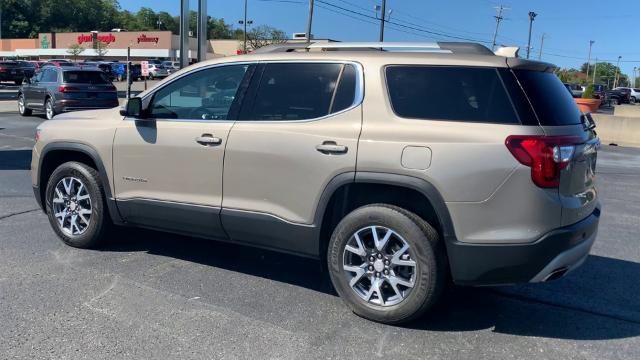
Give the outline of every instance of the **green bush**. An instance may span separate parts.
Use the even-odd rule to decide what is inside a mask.
[[[582,98],[585,99],[591,99],[593,98],[594,88],[592,84],[591,84],[589,85],[588,85],[582,95]]]

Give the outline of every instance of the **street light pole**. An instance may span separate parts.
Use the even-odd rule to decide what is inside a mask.
[[[531,58],[530,57],[531,44],[532,28],[533,22],[538,14],[532,11],[531,11],[528,13],[530,22],[529,25],[528,43],[527,50],[527,59]]]
[[[197,32],[197,61],[200,62],[207,60],[207,47],[208,27],[207,4],[207,0],[199,0],[198,5]]]
[[[314,5],[314,0],[309,0],[309,8],[308,19],[306,35],[306,39],[309,44],[311,42],[312,26],[313,17]]]
[[[589,49],[587,67],[587,73],[586,71],[587,80],[588,80],[590,69],[590,60],[592,51],[592,47],[595,42],[596,41],[590,40],[589,45]]]
[[[594,86],[596,82],[597,73],[597,69],[598,59],[596,56],[594,67],[593,77],[593,81],[592,82]]]
[[[189,0],[181,0],[180,23],[180,58],[179,62],[181,68],[187,67],[189,64],[189,41],[188,37],[190,13],[189,12]]]

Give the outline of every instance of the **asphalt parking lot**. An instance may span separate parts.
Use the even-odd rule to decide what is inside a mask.
[[[64,246],[53,233],[44,214],[37,207],[31,191],[29,166],[33,132],[42,117],[21,118],[14,112],[0,113],[0,358],[34,359],[39,358],[166,358],[285,359],[292,358],[405,359],[640,359],[640,149],[604,146],[599,154],[597,177],[603,209],[598,239],[586,264],[563,279],[550,283],[503,288],[455,288],[430,315],[405,327],[386,326],[358,318],[347,309],[333,291],[318,262],[262,250],[140,230],[127,229],[116,232],[105,247],[98,250],[80,250]]]

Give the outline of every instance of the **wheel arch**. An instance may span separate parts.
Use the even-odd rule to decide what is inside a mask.
[[[37,183],[34,188],[36,197],[42,208],[46,211],[44,204],[46,189],[46,184],[53,171],[60,165],[66,162],[75,161],[85,164],[92,167],[98,171],[105,194],[105,200],[112,220],[117,223],[121,223],[122,219],[117,209],[112,193],[108,175],[103,163],[96,149],[89,145],[83,143],[69,142],[54,142],[48,144],[42,149],[38,164]]]
[[[321,258],[325,257],[328,244],[332,231],[340,220],[351,211],[361,206],[376,203],[385,203],[398,206],[415,213],[433,226],[446,242],[455,241],[456,236],[448,209],[440,193],[434,185],[423,179],[406,175],[372,172],[351,172],[336,176],[326,187],[319,202],[314,223],[318,228],[318,245]]]

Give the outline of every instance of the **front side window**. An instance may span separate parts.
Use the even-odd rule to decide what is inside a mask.
[[[268,63],[265,67],[257,87],[255,98],[250,110],[242,118],[248,120],[283,121],[304,120],[318,118],[345,109],[353,104],[355,93],[355,71],[352,65],[347,65],[335,63]],[[342,73],[344,82],[338,81]]]
[[[490,68],[457,67],[439,66],[388,66],[386,70],[387,85],[393,110],[400,117],[421,119],[505,124],[514,124],[520,123],[496,69]]]
[[[150,108],[150,116],[154,118],[206,120],[223,120],[227,119],[239,88],[250,65],[227,65],[198,71],[175,80],[155,93]]]

